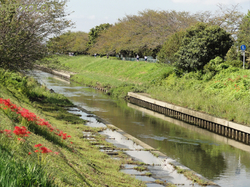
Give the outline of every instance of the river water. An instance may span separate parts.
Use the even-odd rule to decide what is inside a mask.
[[[166,155],[174,159],[210,180],[223,187],[250,187],[250,146],[237,142],[185,123],[156,113],[128,103],[123,100],[114,99],[100,91],[87,87],[67,82],[47,73],[39,71],[34,71],[33,75],[40,83],[45,85],[50,89],[52,88],[55,92],[60,93],[68,97],[73,103],[82,107],[107,121],[149,145],[159,150]]]

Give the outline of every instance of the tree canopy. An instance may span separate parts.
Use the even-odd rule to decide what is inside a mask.
[[[250,11],[248,11],[248,12],[244,17],[242,21],[242,24],[240,25],[239,32],[237,40],[238,48],[238,50],[240,46],[244,44],[247,48],[246,49],[246,58],[249,64],[250,62]]]
[[[69,31],[65,33],[64,33],[61,35],[50,39],[47,43],[47,45],[49,52],[54,53],[59,53],[76,52],[80,54],[86,54],[87,52],[87,45],[89,41],[88,39],[88,35],[87,33],[78,31],[79,32],[73,32]]]
[[[73,24],[71,22],[65,19],[66,13],[65,8],[66,0],[60,0],[62,1],[54,0],[1,0],[0,19],[0,67],[13,70],[19,71],[22,69],[31,68],[35,61],[45,56],[46,52],[45,40],[53,34],[58,34],[64,29],[71,26]],[[20,4],[24,7],[17,6],[13,6],[13,4]],[[4,9],[3,7],[9,7]]]
[[[93,46],[93,44],[95,44],[97,39],[103,31],[106,31],[109,27],[113,26],[111,24],[107,23],[103,24],[102,24],[91,29],[89,33],[88,34],[89,39],[88,46],[89,47]]]
[[[233,44],[233,40],[231,39],[231,35],[225,31],[225,30],[218,26],[209,26],[204,23],[199,23],[186,30],[186,32],[182,42],[181,46],[176,54],[176,56],[178,59],[175,65],[179,70],[188,72],[202,69],[206,63],[218,56],[224,58],[227,52]]]
[[[166,39],[166,37],[170,35],[183,28],[186,28],[196,23],[197,22],[194,16],[187,12],[166,11],[144,10],[146,11],[139,12],[138,15],[128,15],[121,19],[113,26],[109,28],[106,32],[102,32],[91,49],[89,50],[90,54],[99,53],[120,53],[124,55],[133,56],[138,53],[141,56],[145,55],[149,55],[156,56]]]
[[[181,30],[177,32],[168,37],[166,41],[162,47],[160,51],[157,55],[157,59],[159,62],[160,63],[174,63],[177,59],[177,58],[174,54],[178,51],[181,45],[183,37],[184,37],[185,33],[185,31]]]

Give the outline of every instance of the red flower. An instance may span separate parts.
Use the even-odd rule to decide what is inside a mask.
[[[60,153],[58,152],[54,152],[54,154],[58,155]]]
[[[31,134],[29,133],[31,132],[27,131],[26,127],[23,126],[21,127],[16,126],[14,131],[12,132],[15,134],[22,137],[23,136],[29,136],[26,134]]]
[[[42,153],[46,153],[53,152],[51,150],[45,147],[41,147],[40,150],[42,150]]]
[[[5,134],[10,134],[11,132],[11,130],[4,129],[6,130],[3,130],[7,133]]]
[[[69,142],[72,144],[73,144],[73,142]]]
[[[32,153],[30,152],[27,154],[30,155]]]
[[[38,150],[33,151],[36,152],[36,153],[40,151]]]
[[[41,147],[42,145],[43,144],[38,144],[33,147]]]
[[[1,130],[0,129],[0,133],[3,133],[5,131]]]

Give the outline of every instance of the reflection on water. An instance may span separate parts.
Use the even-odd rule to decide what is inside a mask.
[[[66,83],[57,79],[52,79],[53,75],[45,73],[39,71],[35,71],[35,75],[41,83],[46,85],[49,89],[52,88],[55,92],[63,94],[76,104],[90,111],[112,124],[153,147],[160,150],[160,151],[207,178],[222,186],[229,187],[242,187],[249,186],[250,180],[249,173],[250,175],[250,147],[240,143],[212,133],[203,129],[181,122],[142,108],[129,104],[122,100],[113,99],[99,91],[79,85]]]

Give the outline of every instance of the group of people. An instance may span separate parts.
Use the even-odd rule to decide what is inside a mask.
[[[147,61],[147,56],[144,56],[144,59],[146,63]],[[137,61],[139,61],[139,55],[136,56]],[[95,52],[94,57],[97,57],[97,54]],[[107,60],[109,58],[109,54],[107,54]]]
[[[145,63],[147,60],[147,56],[144,56]],[[136,56],[137,61],[139,61],[139,55]]]

